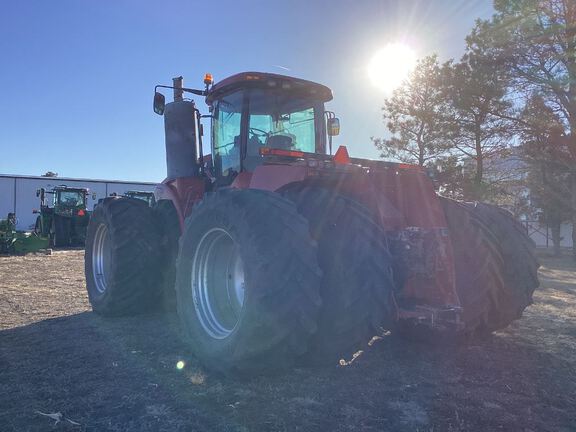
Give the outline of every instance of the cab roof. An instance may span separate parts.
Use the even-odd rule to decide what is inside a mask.
[[[270,73],[258,72],[243,72],[231,76],[215,84],[209,91],[206,97],[206,103],[210,105],[221,96],[240,88],[257,87],[262,88],[277,89],[287,91],[295,91],[301,94],[303,93],[325,102],[331,101],[333,97],[331,89],[321,84],[310,81],[288,76]]]
[[[53,188],[54,191],[58,191],[63,190],[75,192],[75,191],[82,192],[87,192],[88,190],[87,188],[73,187],[69,187],[65,185],[58,185]]]

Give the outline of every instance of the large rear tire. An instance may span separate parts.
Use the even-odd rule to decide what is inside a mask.
[[[71,243],[75,246],[84,246],[86,241],[87,230],[87,226],[89,222],[88,216],[87,217],[79,218],[73,221],[71,228]]]
[[[71,219],[54,214],[52,221],[51,236],[51,240],[52,246],[57,247],[65,247],[70,245],[71,229]]]
[[[373,336],[381,334],[383,328],[389,328],[395,320],[396,308],[393,296],[394,284],[392,276],[391,259],[384,232],[373,221],[368,211],[358,203],[335,192],[324,188],[300,184],[283,190],[283,194],[297,205],[298,210],[309,222],[311,235],[318,243],[318,259],[323,275],[320,291],[323,304],[319,321],[319,328],[307,357],[312,363],[337,361],[349,357],[355,352],[363,348]]]
[[[95,209],[91,217],[87,232],[85,255],[85,270],[88,295],[94,312],[108,316],[130,315],[147,311],[156,306],[161,293],[160,287],[161,263],[160,233],[152,210],[141,200],[119,197],[105,198]]]
[[[535,246],[522,227],[508,212],[492,205],[480,203],[464,203],[441,197],[440,200],[445,212],[454,252],[457,291],[463,308],[464,332],[468,335],[484,335],[507,326],[513,321],[520,318],[525,308],[532,303],[532,294],[539,284],[537,274],[539,264],[535,256]]]
[[[177,211],[172,201],[164,199],[155,202],[152,207],[160,228],[162,235],[163,262],[162,266],[163,272],[162,279],[163,305],[164,311],[176,312],[176,293],[175,289],[176,273],[176,261],[178,256],[179,244],[179,240],[181,232],[179,219]]]
[[[177,307],[183,329],[193,351],[206,366],[225,372],[248,373],[263,373],[288,367],[307,351],[310,340],[317,329],[317,317],[321,302],[318,292],[321,274],[317,264],[315,246],[309,235],[307,222],[297,211],[294,204],[277,194],[258,190],[224,190],[211,194],[207,194],[188,217],[181,240],[177,269]]]

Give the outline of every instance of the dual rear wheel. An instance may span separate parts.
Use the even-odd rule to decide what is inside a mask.
[[[532,294],[539,285],[537,273],[539,264],[535,254],[535,244],[528,236],[525,229],[507,211],[492,205],[481,203],[466,203],[444,198],[439,199],[446,216],[453,248],[457,292],[463,308],[464,332],[466,336],[481,336],[506,327],[513,321],[520,318],[525,308],[532,303]]]
[[[105,316],[118,316],[138,313],[154,309],[162,294],[158,288],[161,278],[162,251],[158,246],[161,240],[161,233],[151,210],[144,201],[129,198],[111,197],[106,199],[94,209],[88,226],[85,257],[85,269],[87,289],[90,302],[94,311]]]

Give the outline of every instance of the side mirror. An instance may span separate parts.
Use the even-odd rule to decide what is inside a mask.
[[[36,191],[36,197],[40,197],[41,191],[42,190],[38,189]]]
[[[155,92],[154,96],[153,107],[155,113],[159,115],[163,115],[165,107],[165,99],[164,95],[158,92]]]
[[[340,131],[340,128],[339,119],[334,117],[335,118],[331,118],[327,119],[327,131],[329,136],[335,136],[339,135]]]
[[[92,200],[96,200],[96,194],[94,191],[92,194]]]

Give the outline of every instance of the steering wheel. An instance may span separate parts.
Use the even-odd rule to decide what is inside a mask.
[[[249,132],[256,137],[265,137],[267,138],[270,134],[270,132],[267,132],[261,129],[251,127],[250,129],[249,127]]]

